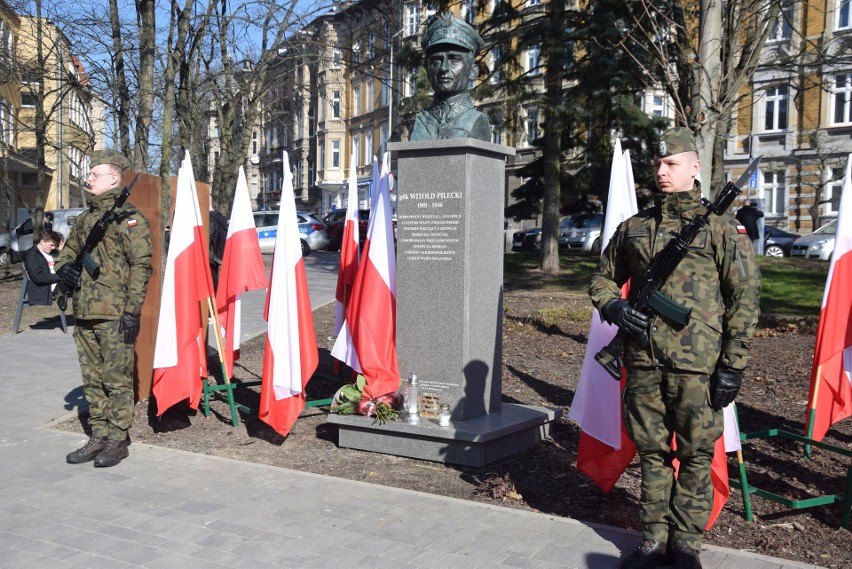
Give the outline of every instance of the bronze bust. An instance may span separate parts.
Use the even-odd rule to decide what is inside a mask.
[[[467,137],[490,141],[492,132],[487,115],[476,110],[468,92],[469,83],[474,80],[479,72],[474,57],[484,46],[484,41],[471,25],[447,13],[443,13],[431,19],[421,44],[426,54],[426,71],[434,91],[434,98],[430,105],[417,115],[410,140],[429,140]]]

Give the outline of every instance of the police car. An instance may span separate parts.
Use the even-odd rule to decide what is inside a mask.
[[[315,217],[313,213],[298,211],[297,216],[303,256],[307,256],[310,252],[326,248],[330,242],[326,230],[326,225]],[[253,214],[260,247],[261,253],[270,253],[274,251],[279,213],[278,211],[258,211]]]

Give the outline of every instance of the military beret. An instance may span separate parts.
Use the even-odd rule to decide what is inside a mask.
[[[431,18],[421,42],[421,46],[427,53],[441,45],[449,45],[462,48],[475,54],[484,48],[485,44],[483,40],[474,28],[466,22],[453,16],[449,12],[444,12]]]
[[[666,130],[661,136],[659,142],[655,150],[655,156],[660,158],[690,151],[698,153],[697,147],[691,132],[688,128],[682,127],[676,127]]]
[[[91,152],[89,156],[90,162],[90,167],[94,167],[103,164],[112,164],[118,166],[121,170],[125,170],[129,168],[130,164],[127,158],[119,152],[113,149],[104,149]]]

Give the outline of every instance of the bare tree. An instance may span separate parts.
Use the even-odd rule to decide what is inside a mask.
[[[729,133],[731,117],[742,94],[741,90],[757,67],[770,30],[778,18],[781,2],[777,0],[732,0],[725,2],[717,0],[639,0],[635,3],[633,23],[627,35],[646,49],[655,65],[646,69],[650,83],[660,83],[674,103],[677,124],[688,126],[694,133],[703,160],[701,176],[715,188],[723,176],[722,159],[725,136]]]

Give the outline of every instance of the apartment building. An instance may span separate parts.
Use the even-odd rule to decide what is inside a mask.
[[[25,219],[27,214],[18,197],[23,179],[37,171],[35,161],[17,148],[16,133],[16,126],[21,107],[20,84],[16,51],[20,26],[20,19],[4,0],[0,0],[0,231],[4,232]]]
[[[87,73],[80,59],[74,55],[70,42],[60,29],[48,20],[21,15],[17,55],[20,65],[20,83],[21,105],[17,127],[17,146],[22,152],[35,156],[43,149],[46,176],[41,188],[36,174],[29,174],[22,178],[21,197],[29,208],[34,205],[36,193],[42,192],[45,210],[80,206],[85,202],[81,192],[88,169],[87,152],[98,143],[103,144],[103,105],[95,99]],[[39,113],[42,113],[43,127],[39,141]]]
[[[847,158],[852,148],[852,0],[818,0],[813,2],[793,1],[785,3],[762,54],[759,66],[742,93],[742,97],[725,152],[725,168],[734,179],[753,156],[762,156],[760,172],[748,193],[760,200],[767,223],[804,234],[836,217]]]

